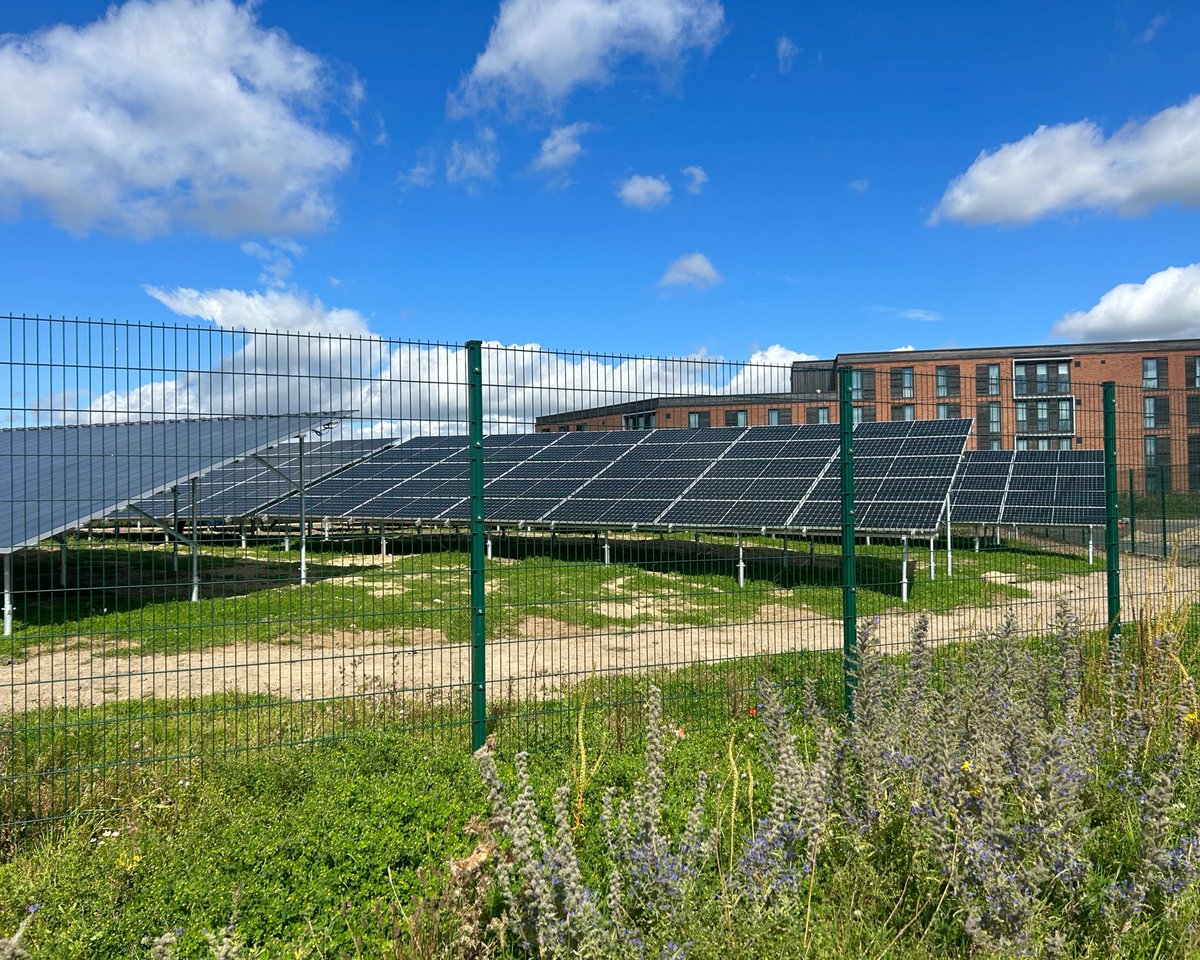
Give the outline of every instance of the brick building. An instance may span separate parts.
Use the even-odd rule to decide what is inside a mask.
[[[1200,490],[1200,339],[838,354],[835,359],[797,362],[792,365],[790,392],[647,397],[624,403],[537,417],[538,431],[676,428],[837,422],[839,369],[851,367],[856,421],[970,417],[976,421],[972,444],[976,449],[1099,449],[1102,445],[1101,383],[1111,380],[1118,385],[1118,460],[1121,467],[1135,470],[1137,487],[1153,491],[1162,483],[1174,489]]]

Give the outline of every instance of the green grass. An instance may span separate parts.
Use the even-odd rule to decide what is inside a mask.
[[[302,587],[295,582],[298,555],[269,546],[206,546],[201,561],[202,600],[191,604],[187,556],[175,574],[168,550],[144,545],[74,543],[72,564],[84,586],[56,589],[57,561],[49,550],[32,563],[26,590],[18,591],[16,630],[1,648],[14,657],[31,645],[90,646],[102,639],[106,654],[182,653],[230,643],[285,642],[323,634],[387,631],[389,643],[404,643],[411,632],[438,630],[451,642],[467,642],[470,629],[468,555],[458,550],[402,556],[383,560],[363,554],[315,550],[309,556],[309,584]],[[780,541],[748,537],[747,584],[739,590],[734,576],[731,539],[708,538],[727,554],[694,560],[656,559],[611,564],[535,555],[487,562],[489,636],[514,637],[527,617],[551,618],[575,629],[631,630],[651,624],[716,625],[751,621],[768,605],[833,617],[840,616],[842,603],[836,543],[815,543],[816,566],[805,569],[795,551],[785,560],[760,548]],[[973,550],[961,542],[954,552],[954,576],[946,576],[944,550],[937,551],[938,579],[930,579],[927,552],[914,543],[909,564],[910,608],[941,612],[965,605],[988,607],[1030,596],[1023,583],[1091,573],[1103,568],[1074,553],[1029,549]],[[859,545],[859,612],[867,617],[900,608],[898,546]],[[1003,583],[987,579],[984,574],[1003,574]]]

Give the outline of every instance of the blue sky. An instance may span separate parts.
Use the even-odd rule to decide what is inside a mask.
[[[618,353],[746,357],[780,344],[770,357],[898,348],[1200,335],[1200,99],[1200,9],[1157,3],[929,3],[901,13],[890,3],[722,3],[713,0],[518,0],[432,4],[263,0],[252,7],[206,0],[47,2],[5,7],[0,56],[0,238],[7,311],[355,332],[438,340],[484,339]]]

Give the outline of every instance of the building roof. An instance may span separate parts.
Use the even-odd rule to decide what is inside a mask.
[[[910,359],[914,360],[965,359],[1001,356],[1019,358],[1048,358],[1111,353],[1137,353],[1142,354],[1194,350],[1200,356],[1200,339],[1173,339],[1063,344],[1046,344],[934,349],[905,351],[849,352],[838,354],[834,362],[840,365],[852,365],[858,363],[882,363],[893,364]],[[797,361],[793,366],[803,366],[806,361]]]

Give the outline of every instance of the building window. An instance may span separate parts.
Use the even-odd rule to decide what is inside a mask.
[[[976,409],[976,423],[979,436],[978,449],[999,449],[1001,426],[1001,404],[997,402],[978,403]],[[991,446],[993,442],[995,446]]]
[[[958,365],[936,366],[936,393],[938,397],[956,397],[960,395],[960,369]]]
[[[1061,433],[1074,433],[1073,416],[1074,406],[1073,401],[1069,400],[1060,400],[1057,405],[1057,423],[1054,428]],[[1070,446],[1069,440],[1066,449]]]
[[[1057,392],[1060,394],[1069,394],[1071,391],[1070,378],[1070,361],[1064,361],[1057,364]]]
[[[693,411],[688,413],[688,427],[693,429],[702,428],[707,428],[711,426],[711,412],[706,410],[704,411]]]
[[[995,396],[1000,394],[1000,364],[982,364],[976,366],[976,388],[978,396]]]
[[[1170,489],[1170,440],[1169,436],[1147,435],[1144,437],[1145,471],[1145,488],[1148,493]]]
[[[1166,358],[1160,357],[1143,358],[1143,388],[1148,390],[1163,389],[1167,388],[1167,363]]]
[[[1196,428],[1200,428],[1200,395],[1187,395],[1186,402],[1186,408],[1187,426],[1189,429]]]
[[[1165,428],[1169,427],[1169,396],[1150,396],[1144,398],[1144,428],[1148,430]]]
[[[1167,448],[1166,438],[1160,437],[1157,435],[1146,435],[1144,438],[1144,444],[1145,466],[1149,469],[1161,465],[1162,455]]]
[[[575,429],[578,433],[580,431],[584,431],[588,428],[586,423],[580,423],[576,425]]]
[[[875,400],[875,371],[868,369],[852,369],[851,374],[851,394],[853,400]]]
[[[1071,368],[1071,360],[1055,360],[1014,363],[1013,369],[1014,381],[1013,388],[1014,396],[1047,395],[1065,395],[1071,392],[1070,372]]]
[[[910,399],[914,397],[914,367],[904,367],[902,368],[893,368],[890,373],[891,399]]]
[[[1028,432],[1028,409],[1029,405],[1026,403],[1016,403],[1016,431],[1018,434]]]
[[[656,415],[653,411],[648,413],[626,414],[623,418],[623,427],[627,430],[646,430],[655,428],[656,420]]]
[[[748,422],[747,411],[743,410],[726,410],[724,417],[725,427],[746,427]]]
[[[806,423],[811,424],[828,424],[830,421],[829,412],[829,408],[825,406],[819,407],[810,407],[806,409]]]
[[[1036,420],[1036,431],[1040,433],[1046,433],[1050,431],[1049,412],[1049,403],[1046,401],[1038,401],[1035,406]]]
[[[913,404],[903,404],[901,405],[893,405],[891,409],[891,421],[910,421],[915,419],[915,409]]]
[[[852,420],[853,424],[857,424],[865,422],[874,422],[876,418],[874,406],[854,406],[852,409]]]
[[[1186,387],[1194,388],[1200,388],[1200,356],[1186,357],[1185,378]]]
[[[768,410],[768,425],[775,426],[788,425],[792,425],[792,412],[791,408],[773,408]]]
[[[936,416],[938,420],[955,419],[961,418],[961,409],[960,404],[955,403],[951,404],[945,403],[936,404]]]

